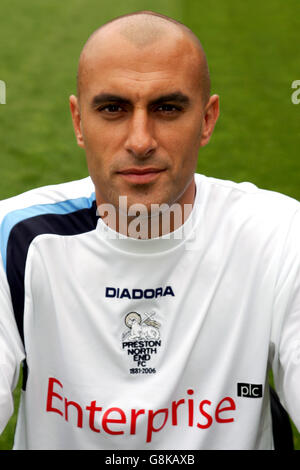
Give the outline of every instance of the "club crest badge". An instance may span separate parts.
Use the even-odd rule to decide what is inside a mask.
[[[122,349],[127,351],[127,356],[131,357],[131,363],[134,367],[130,368],[129,372],[132,374],[148,373],[156,373],[156,369],[151,366],[153,357],[158,353],[158,350],[161,346],[161,339],[160,328],[161,324],[155,319],[155,312],[141,314],[135,311],[133,311],[126,314],[124,321],[126,328],[123,332],[122,337]]]
[[[154,312],[148,314],[144,314],[144,319],[140,314],[136,312],[131,312],[126,315],[125,320],[125,325],[129,328],[123,335],[123,339],[126,339],[126,341],[147,340],[160,339],[160,334],[159,330],[160,324],[152,318],[155,314]]]

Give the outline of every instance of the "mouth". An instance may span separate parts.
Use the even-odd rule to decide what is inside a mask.
[[[163,169],[159,169],[150,167],[148,168],[131,168],[117,172],[117,174],[127,181],[134,184],[145,184],[153,181],[159,177],[160,174],[167,170]]]

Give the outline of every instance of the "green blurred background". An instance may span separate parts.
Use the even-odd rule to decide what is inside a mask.
[[[250,181],[264,188],[281,192],[300,200],[300,159],[298,155],[300,143],[300,105],[292,104],[292,82],[300,79],[300,0],[254,0],[247,2],[236,0],[107,0],[0,0],[0,79],[6,82],[6,104],[0,104],[0,167],[1,175],[0,200],[35,187],[77,179],[87,175],[84,153],[76,144],[69,112],[68,96],[76,91],[76,72],[79,54],[87,38],[97,27],[116,16],[139,10],[148,9],[168,15],[186,24],[199,36],[207,55],[212,79],[212,92],[220,96],[221,114],[210,144],[199,152],[198,171],[207,175],[237,181]],[[0,439],[0,449],[10,449],[12,445],[15,420],[14,415]],[[299,433],[294,429],[295,447],[300,450]],[[19,386],[15,393],[17,409]]]

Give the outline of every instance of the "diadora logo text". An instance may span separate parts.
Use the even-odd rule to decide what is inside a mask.
[[[105,297],[123,299],[121,298],[134,299],[151,299],[160,297],[171,296],[175,296],[175,295],[171,286],[166,286],[164,289],[163,287],[144,289],[146,290],[135,288],[136,289],[120,288],[110,287],[106,287],[105,292]]]

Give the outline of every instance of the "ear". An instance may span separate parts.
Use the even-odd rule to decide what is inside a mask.
[[[78,99],[75,95],[71,95],[69,99],[70,109],[72,117],[73,125],[77,142],[77,143],[80,147],[84,148],[84,142],[82,130],[80,109]]]
[[[215,125],[219,116],[219,95],[212,95],[209,100],[205,108],[203,120],[203,125],[200,146],[202,147],[207,145],[213,132]]]

